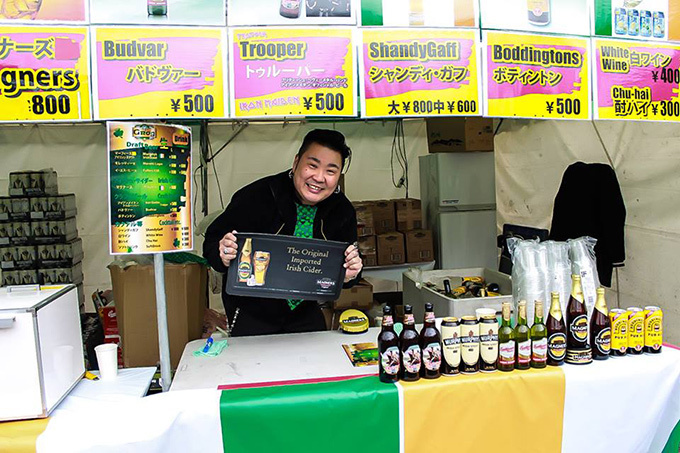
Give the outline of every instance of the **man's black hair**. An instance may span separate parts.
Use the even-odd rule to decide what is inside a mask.
[[[314,129],[308,133],[303,140],[302,144],[297,154],[298,161],[311,145],[315,143],[335,151],[341,155],[342,161],[342,169],[345,169],[345,163],[347,160],[347,168],[349,168],[352,153],[350,148],[347,146],[344,135],[338,131],[325,129]]]

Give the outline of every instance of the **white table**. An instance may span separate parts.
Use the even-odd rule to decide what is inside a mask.
[[[370,328],[365,334],[344,334],[338,331],[326,331],[296,334],[242,337],[230,338],[228,347],[224,349],[220,355],[215,357],[194,357],[193,352],[204,347],[206,340],[196,340],[186,344],[170,389],[172,391],[194,389],[215,389],[220,385],[265,382],[374,374],[378,372],[377,366],[353,367],[342,346],[344,344],[376,342],[380,328]],[[214,336],[215,341],[223,340],[221,336]]]

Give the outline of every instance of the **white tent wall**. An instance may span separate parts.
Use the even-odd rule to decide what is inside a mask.
[[[603,122],[504,120],[495,139],[496,157],[496,183],[499,229],[505,223],[549,228],[552,216],[553,201],[560,185],[563,171],[575,161],[609,163],[613,164],[620,184],[627,211],[625,230],[626,262],[618,271],[618,298],[616,274],[608,295],[608,307],[658,305],[665,311],[665,339],[676,344],[680,341],[680,301],[680,280],[677,273],[680,268],[680,162],[680,127],[674,124],[643,122]],[[578,213],[574,213],[574,221],[578,221]]]
[[[110,275],[107,266],[114,259],[109,253],[108,239],[106,134],[103,124],[78,124],[0,125],[0,194],[7,195],[8,176],[11,171],[52,168],[58,173],[59,193],[75,193],[78,211],[77,220],[78,234],[83,239],[84,254],[83,267],[86,310],[93,311],[90,295],[97,289],[110,288]],[[369,121],[336,123],[327,122],[319,123],[252,123],[214,159],[214,167],[210,163],[208,176],[209,194],[208,205],[211,212],[222,210],[214,170],[218,173],[224,204],[228,203],[235,191],[258,178],[288,169],[305,133],[314,128],[337,129],[344,133],[353,152],[352,165],[345,179],[346,193],[351,200],[397,198],[405,196],[405,190],[393,187],[390,166],[391,151],[395,122]],[[424,120],[405,120],[404,124],[405,146],[409,164],[410,196],[419,198],[418,156],[427,152],[426,129]],[[216,123],[209,126],[210,141],[215,152],[231,136],[236,127],[229,123]],[[199,165],[199,127],[193,127],[194,140],[193,169]],[[197,201],[195,223],[201,220],[200,195],[192,184],[193,196]],[[200,254],[202,249],[202,237],[195,237],[195,251]],[[212,297],[211,306],[221,308],[219,297]],[[395,174],[399,177],[400,169],[395,161]]]

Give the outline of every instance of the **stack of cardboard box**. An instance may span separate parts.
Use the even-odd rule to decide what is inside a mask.
[[[359,242],[359,249],[362,255],[365,267],[391,265],[429,261],[433,260],[433,245],[431,231],[422,229],[422,216],[420,199],[406,199],[367,201],[354,203],[357,216]]]
[[[0,197],[0,267],[2,271],[2,286],[30,284],[47,285],[51,284],[72,283],[77,285],[81,307],[84,302],[82,287],[83,278],[81,261],[83,257],[82,241],[78,236],[75,217],[77,212],[74,194],[58,194],[57,173],[52,170],[13,172],[9,174],[9,197]]]

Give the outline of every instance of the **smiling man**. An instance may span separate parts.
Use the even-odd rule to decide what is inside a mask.
[[[231,261],[237,258],[238,252],[236,240],[237,232],[266,233],[356,243],[357,237],[356,213],[352,205],[339,188],[340,175],[351,160],[351,151],[341,133],[336,131],[316,129],[306,135],[290,170],[258,180],[236,192],[226,209],[207,229],[202,253],[215,270],[226,274]],[[325,329],[325,321],[317,301],[269,299],[229,295],[224,291],[226,276],[223,280],[222,297],[232,335],[238,336],[315,331]],[[352,286],[363,266],[356,245],[350,245],[345,252],[345,287]]]

